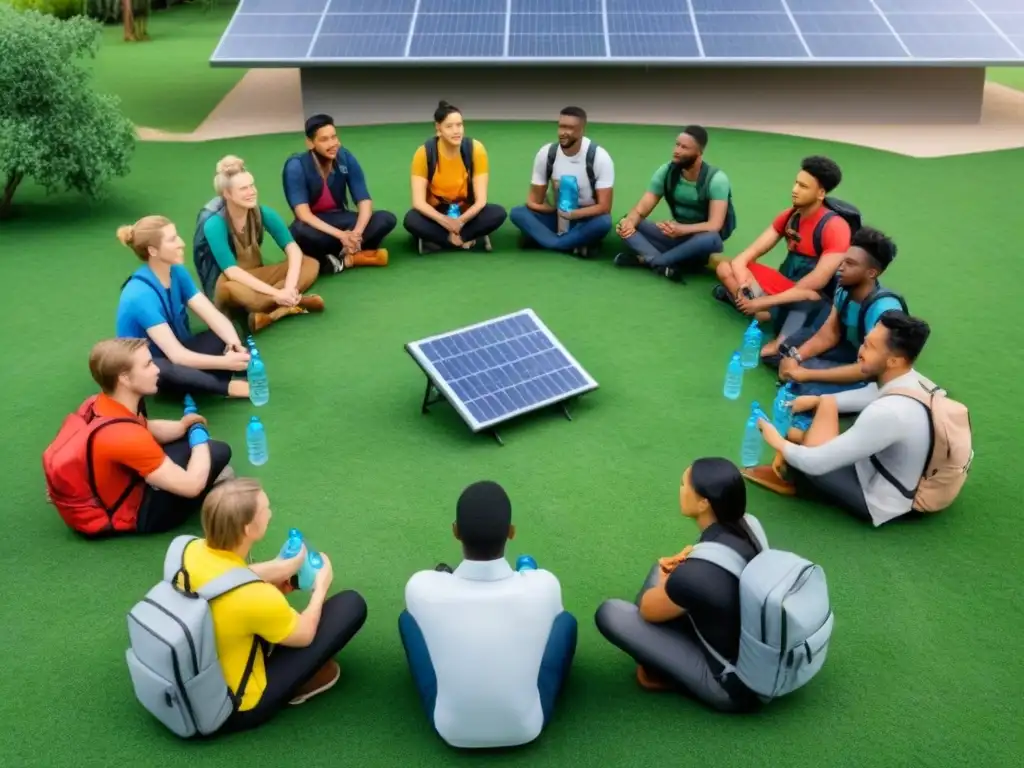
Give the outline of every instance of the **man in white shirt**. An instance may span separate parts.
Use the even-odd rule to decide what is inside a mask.
[[[609,153],[584,136],[587,120],[586,112],[582,108],[570,106],[561,111],[558,122],[558,142],[543,145],[534,159],[531,183],[526,205],[513,208],[509,215],[510,220],[524,235],[528,245],[536,245],[543,249],[569,253],[586,259],[600,241],[610,232],[612,224],[610,213],[613,199],[614,165]],[[575,176],[579,193],[575,210],[562,211],[558,206],[561,180],[569,176]],[[549,186],[553,192],[549,198]]]
[[[876,527],[911,512],[913,500],[885,475],[890,475],[905,489],[916,490],[932,451],[931,416],[926,406],[909,396],[900,396],[896,390],[919,389],[930,391],[936,387],[913,368],[930,334],[928,323],[895,310],[884,313],[859,348],[858,361],[865,376],[872,383],[865,387],[828,396],[797,398],[793,410],[816,410],[801,446],[787,440],[768,422],[762,420],[759,425],[766,443],[778,452],[774,464],[743,471],[748,480],[783,495],[795,495],[794,481],[802,477],[827,499]],[[856,422],[840,435],[839,413],[859,412]],[[789,469],[796,470],[798,475],[792,478]]]
[[[399,628],[412,676],[433,727],[450,746],[462,748],[492,748],[522,745],[535,740],[552,716],[555,701],[567,677],[576,648],[577,621],[563,609],[559,581],[549,571],[533,569],[514,571],[504,557],[506,542],[514,537],[509,498],[500,485],[486,480],[467,487],[458,501],[453,533],[461,543],[465,560],[453,571],[442,563],[434,570],[415,573],[405,588],[406,609],[399,618]]]

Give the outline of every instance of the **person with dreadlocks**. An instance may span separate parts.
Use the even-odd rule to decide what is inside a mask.
[[[646,267],[655,273],[680,282],[683,272],[698,271],[707,266],[712,255],[720,252],[736,225],[730,180],[725,172],[704,161],[704,153],[708,144],[708,133],[702,126],[692,125],[683,129],[676,138],[671,160],[656,170],[647,189],[638,202],[618,224],[617,232],[631,250],[616,255],[614,262],[617,267]],[[647,220],[663,198],[672,216],[669,220],[653,223]]]

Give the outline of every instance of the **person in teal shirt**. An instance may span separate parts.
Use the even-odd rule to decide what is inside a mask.
[[[864,339],[885,313],[894,310],[908,313],[907,303],[900,295],[881,286],[879,277],[895,259],[897,251],[895,243],[881,231],[865,226],[855,232],[832,285],[833,298],[827,315],[820,326],[796,332],[779,347],[783,356],[779,368],[779,379],[794,382],[796,395],[825,395],[862,387],[866,382],[857,357]]]
[[[218,162],[214,185],[218,195],[205,206],[199,216],[193,249],[195,265],[205,293],[224,311],[241,310],[247,314],[249,330],[254,333],[287,316],[323,311],[324,303],[320,296],[306,292],[316,281],[320,269],[318,260],[303,254],[281,217],[269,207],[259,204],[254,180],[241,159],[229,155]],[[269,235],[287,257],[281,262],[268,264],[264,262],[262,248],[265,233]]]
[[[703,127],[694,125],[687,127],[677,136],[671,162],[662,165],[654,174],[647,190],[636,205],[618,224],[617,231],[631,250],[616,255],[614,262],[618,267],[643,267],[674,280],[681,280],[683,272],[696,271],[706,267],[712,255],[721,251],[736,225],[730,182],[725,172],[705,162],[704,153],[708,143],[708,133]],[[663,198],[673,218],[655,224],[647,220]]]

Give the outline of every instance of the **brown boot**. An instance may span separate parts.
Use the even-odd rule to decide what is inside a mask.
[[[331,659],[312,676],[296,693],[295,697],[290,700],[290,705],[298,705],[306,702],[311,698],[328,690],[334,686],[340,677],[340,666],[335,660]]]
[[[248,327],[251,333],[258,333],[273,323],[273,320],[268,313],[257,312],[248,314]]]
[[[796,491],[795,485],[786,478],[787,468],[781,454],[777,453],[772,465],[768,465],[744,469],[742,473],[748,480],[780,495],[791,496],[795,495]]]
[[[323,300],[319,295],[313,294],[304,294],[300,300],[299,306],[308,312],[321,312],[325,309],[325,304]]]
[[[389,255],[387,249],[380,249],[376,250],[365,250],[350,254],[345,256],[345,264],[346,268],[357,266],[378,266],[382,267],[387,265]]]
[[[656,674],[651,672],[643,667],[638,665],[636,674],[638,683],[642,688],[651,691],[668,691],[673,689],[671,683]]]

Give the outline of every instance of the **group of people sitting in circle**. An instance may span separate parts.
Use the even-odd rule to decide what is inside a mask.
[[[350,590],[327,597],[334,573],[325,553],[305,610],[297,613],[285,598],[305,555],[249,564],[251,548],[268,533],[270,501],[257,480],[233,477],[230,446],[211,439],[204,416],[191,412],[178,421],[147,419],[144,399],[157,394],[247,397],[249,352],[229,314],[242,313],[252,334],[289,315],[323,311],[324,300],[310,290],[320,276],[389,262],[382,244],[397,222],[392,214],[374,208],[363,170],[326,114],[306,120],[306,149],[285,162],[283,186],[295,219],[290,225],[258,199],[253,177],[237,157],[223,158],[215,171],[216,197],[199,212],[193,255],[201,290],[183,265],[185,243],[168,219],[150,215],[117,233],[143,263],[122,286],[114,338],[94,345],[88,366],[100,391],[69,416],[44,458],[50,499],[72,529],[88,537],[172,531],[200,510],[204,537],[183,559],[194,589],[242,564],[262,578],[211,603],[218,651],[229,688],[245,692],[222,730],[240,730],[261,724],[288,703],[299,704],[334,685],[341,671],[334,657],[363,626],[368,610],[361,596]],[[727,173],[705,162],[708,131],[691,125],[677,136],[670,160],[656,170],[646,191],[614,228],[628,248],[613,259],[618,267],[641,267],[673,280],[710,268],[719,277],[712,295],[736,311],[771,325],[774,335],[760,353],[796,391],[794,427],[784,436],[763,419],[759,426],[776,459],[769,465],[741,470],[727,459],[703,458],[688,467],[680,480],[680,511],[698,525],[700,542],[722,542],[747,561],[767,545],[764,531],[747,510],[746,480],[787,496],[806,485],[873,526],[919,514],[920,485],[936,441],[928,400],[938,388],[914,367],[931,333],[926,322],[908,314],[905,299],[878,282],[897,254],[891,238],[861,223],[856,207],[830,197],[842,179],[838,164],[820,155],[802,160],[787,206],[754,242],[730,260],[721,255],[737,221]],[[408,582],[399,629],[413,678],[434,729],[457,747],[509,747],[534,740],[550,718],[576,652],[577,620],[563,608],[559,580],[545,569],[513,571],[504,554],[515,533],[509,496],[497,483],[483,482],[467,487],[458,501],[452,531],[462,548],[462,564],[416,573]],[[720,659],[735,661],[741,635],[737,577],[707,561],[690,561],[688,547],[655,563],[635,601],[609,600],[595,614],[599,632],[636,661],[638,682],[647,689],[680,691],[721,712],[757,710],[762,700],[724,671]],[[587,137],[584,110],[568,106],[558,118],[557,141],[539,148],[526,203],[510,213],[529,246],[590,257],[612,228],[614,165],[607,151]],[[435,114],[436,136],[417,149],[412,160],[412,208],[403,220],[421,255],[442,249],[490,249],[489,237],[506,219],[505,209],[488,201],[488,162],[484,145],[467,137],[461,111],[443,101]],[[581,190],[578,208],[558,211],[548,194],[570,173]],[[266,264],[261,250],[267,233],[285,254],[280,263]],[[788,250],[779,270],[759,262],[783,239]],[[656,224],[649,219],[664,198],[671,217]],[[190,330],[188,309],[209,327],[197,335]],[[838,419],[846,413],[860,414],[844,433]]]

